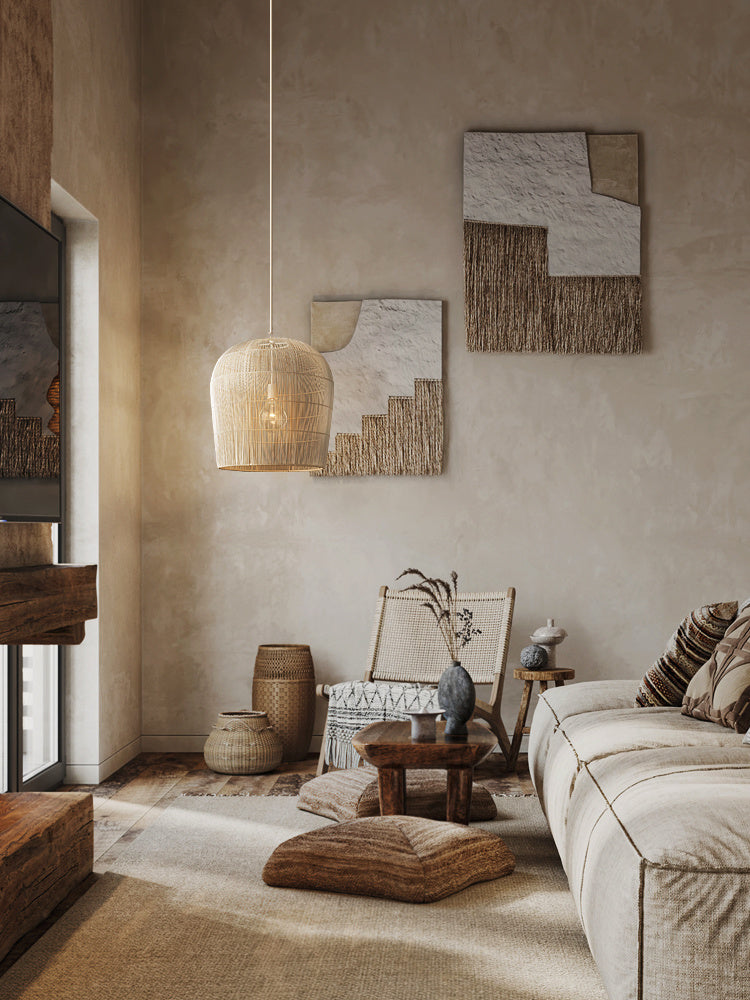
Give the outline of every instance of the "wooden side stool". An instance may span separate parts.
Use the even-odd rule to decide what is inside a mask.
[[[511,746],[510,758],[508,762],[508,771],[515,770],[523,735],[529,733],[530,729],[526,724],[532,690],[535,681],[540,684],[540,694],[546,691],[551,681],[557,686],[563,686],[566,680],[573,680],[576,671],[568,669],[529,670],[517,667],[514,671],[514,678],[524,680],[524,686],[515,729]]]

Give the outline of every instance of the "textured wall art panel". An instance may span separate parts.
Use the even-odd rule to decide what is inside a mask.
[[[641,350],[640,215],[638,204],[638,147],[636,135],[588,136],[584,133],[468,133],[464,136],[464,263],[467,348],[474,351],[540,351],[564,353],[636,353]]]
[[[59,403],[59,312],[57,303],[0,301],[0,478],[51,478],[59,476],[59,412],[54,402]]]
[[[322,476],[374,475],[436,475],[442,472],[443,436],[442,335],[442,304],[440,300],[369,299],[311,303],[311,344],[325,354],[334,378],[334,402],[331,432],[332,447]]]

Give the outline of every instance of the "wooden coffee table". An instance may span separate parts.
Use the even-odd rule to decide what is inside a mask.
[[[377,767],[381,815],[406,814],[406,793],[405,770],[410,769],[447,769],[447,802],[446,817],[448,821],[468,825],[469,821],[474,767],[487,757],[497,744],[496,736],[486,727],[476,722],[468,722],[468,735],[463,737],[444,736],[445,722],[438,722],[435,741],[422,742],[412,741],[410,723],[401,721],[386,721],[372,723],[358,732],[351,740],[355,750],[367,761]]]

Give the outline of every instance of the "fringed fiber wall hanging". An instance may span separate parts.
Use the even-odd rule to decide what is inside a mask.
[[[640,209],[638,205],[638,137],[634,135],[587,135],[583,133],[511,133],[467,132],[464,143],[464,261],[466,338],[469,351],[519,351],[569,353],[637,353],[641,351]]]

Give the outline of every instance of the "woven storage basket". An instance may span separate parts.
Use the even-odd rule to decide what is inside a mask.
[[[304,758],[309,751],[315,715],[315,679],[313,662],[309,646],[297,644],[265,644],[259,646],[255,664],[252,691],[253,708],[266,712],[271,723],[281,739],[283,747],[282,761],[298,761]]]
[[[204,747],[204,758],[208,767],[214,771],[227,774],[253,774],[271,771],[278,766],[282,758],[282,741],[270,724],[266,712],[242,710],[220,713]]]

